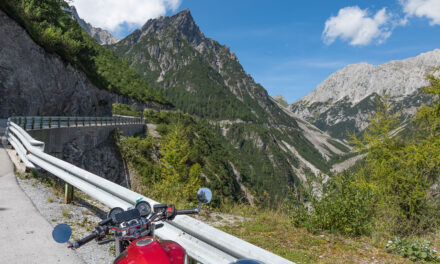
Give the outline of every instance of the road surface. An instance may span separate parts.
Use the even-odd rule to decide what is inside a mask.
[[[52,240],[51,234],[52,230],[52,226],[42,217],[34,206],[32,202],[20,188],[13,172],[14,167],[6,151],[0,142],[0,222],[2,226],[0,230],[0,263],[38,264],[47,263],[64,263],[68,264],[79,263],[85,263],[74,253],[67,249],[65,244],[58,244]],[[0,140],[4,133],[4,120],[0,120]]]

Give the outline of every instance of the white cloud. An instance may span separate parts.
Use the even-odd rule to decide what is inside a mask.
[[[112,31],[118,30],[120,25],[124,23],[124,22],[131,26],[141,26],[149,19],[164,15],[169,10],[175,11],[180,6],[181,0],[73,0],[73,4],[77,9],[79,16],[96,27],[100,27]]]
[[[440,25],[440,0],[400,0],[403,10],[407,16],[412,16],[425,17],[429,19],[431,25]]]
[[[386,8],[379,10],[374,16],[370,16],[368,9],[363,10],[356,6],[352,7],[347,7],[340,9],[337,16],[330,17],[325,23],[325,28],[323,32],[323,39],[326,44],[332,44],[337,38],[341,38],[343,40],[350,41],[350,45],[369,45],[374,39],[380,44],[391,35],[391,31],[393,26],[391,22],[391,14],[387,13]]]

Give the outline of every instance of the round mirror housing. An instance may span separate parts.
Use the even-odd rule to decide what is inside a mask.
[[[212,198],[212,193],[210,189],[205,187],[203,187],[199,189],[196,196],[198,201],[203,204],[206,204],[210,202]]]
[[[72,231],[69,225],[65,224],[58,224],[53,230],[52,235],[53,239],[57,242],[59,243],[63,243],[68,242],[72,234]]]

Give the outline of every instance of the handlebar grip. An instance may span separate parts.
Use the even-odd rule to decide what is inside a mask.
[[[197,208],[195,209],[190,209],[176,210],[176,215],[194,214],[195,214],[199,213],[199,209]]]
[[[93,233],[85,237],[74,243],[73,247],[76,248],[78,248],[94,239],[100,235],[96,232],[93,232]]]
[[[112,218],[108,218],[106,219],[105,219],[100,222],[99,223],[100,226],[103,226],[111,222],[112,220]]]

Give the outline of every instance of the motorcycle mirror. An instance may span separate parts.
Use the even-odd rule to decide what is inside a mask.
[[[53,230],[52,235],[53,239],[57,242],[59,243],[63,243],[67,242],[70,238],[72,234],[72,230],[70,226],[66,224],[58,224]]]
[[[205,187],[203,187],[199,189],[196,196],[198,201],[202,204],[206,204],[210,202],[212,198],[212,193],[210,189]]]

